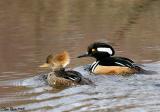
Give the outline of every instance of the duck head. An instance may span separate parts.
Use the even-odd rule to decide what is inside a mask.
[[[97,59],[98,60],[103,59],[105,57],[109,57],[114,55],[115,53],[114,49],[112,48],[113,47],[105,43],[100,42],[96,42],[88,46],[88,48],[87,52],[83,54],[78,56],[78,58],[87,57],[93,57]]]
[[[68,52],[65,51],[56,55],[52,55],[54,54],[48,56],[46,60],[46,61],[47,62],[40,66],[41,67],[50,68],[54,71],[59,70],[66,67],[70,62],[70,57],[68,53]]]

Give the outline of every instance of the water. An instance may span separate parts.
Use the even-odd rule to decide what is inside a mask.
[[[160,92],[160,40],[160,0],[100,0],[102,1],[96,0],[95,1],[89,0],[85,1],[81,0],[72,0],[68,1],[64,0],[57,1],[51,0],[29,0],[25,1],[19,0],[1,0],[0,3],[0,80],[0,106],[1,110],[7,109],[11,110],[11,107],[20,111],[45,112],[45,111],[52,112],[66,111],[71,112],[91,111],[124,112],[156,112],[160,111],[160,100],[159,96]],[[86,51],[87,46],[91,43],[97,41],[109,42],[116,50],[116,55],[131,58],[136,62],[144,65],[144,69],[155,71],[158,73],[148,75],[140,74],[136,74],[132,76],[103,76],[87,75],[88,73],[83,70],[83,65],[94,62],[94,59],[85,58],[83,59],[77,59],[76,56]],[[75,69],[91,79],[96,84],[92,86],[85,85],[67,88],[63,89],[49,88],[43,80],[39,80],[39,74],[45,73],[47,70],[38,68],[38,66],[45,62],[46,56],[52,53],[57,53],[66,50],[71,54],[71,62],[70,67]]]

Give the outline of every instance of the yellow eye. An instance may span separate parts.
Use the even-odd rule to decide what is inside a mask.
[[[94,50],[96,49],[92,49],[92,52],[96,51]]]

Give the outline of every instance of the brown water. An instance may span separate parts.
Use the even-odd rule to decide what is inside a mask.
[[[1,0],[0,3],[0,79],[0,108],[6,108],[5,112],[12,107],[20,111],[44,112],[49,111],[53,112],[70,111],[76,112],[87,111],[130,112],[152,112],[160,111],[160,59],[160,0],[67,0],[33,0]],[[71,62],[70,67],[74,68],[83,74],[88,74],[79,66],[94,62],[94,59],[76,59],[76,56],[86,51],[86,47],[91,43],[96,41],[101,41],[110,43],[116,49],[116,55],[127,57],[132,59],[136,62],[145,65],[145,69],[153,70],[158,72],[157,74],[145,75],[136,75],[128,77],[116,76],[88,76],[95,82],[96,86],[81,86],[73,87],[62,90],[57,89],[49,90],[47,86],[43,85],[44,82],[35,79],[37,78],[39,73],[47,71],[37,67],[44,62],[47,55],[51,53],[55,53],[65,50],[69,51],[71,58]]]

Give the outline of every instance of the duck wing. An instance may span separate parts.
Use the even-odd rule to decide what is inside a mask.
[[[66,71],[67,73],[67,77],[64,77],[71,80],[79,84],[84,85],[90,85],[94,83],[90,80],[91,79],[86,78],[79,73],[80,72],[74,71]]]
[[[99,65],[106,66],[120,66],[124,67],[135,68],[134,62],[131,60],[127,58],[119,57],[108,57],[104,59],[99,62]]]
[[[125,60],[131,63],[137,68],[143,67],[145,65],[135,63],[133,60],[123,57],[113,57],[115,58]]]
[[[75,71],[66,71],[66,76],[65,74],[64,78],[71,80],[75,82],[80,82],[82,78],[82,76],[79,72]]]
[[[113,58],[117,59],[120,59],[128,61],[131,63],[134,63],[134,61],[128,58],[122,57],[118,57],[120,56],[116,57]]]

